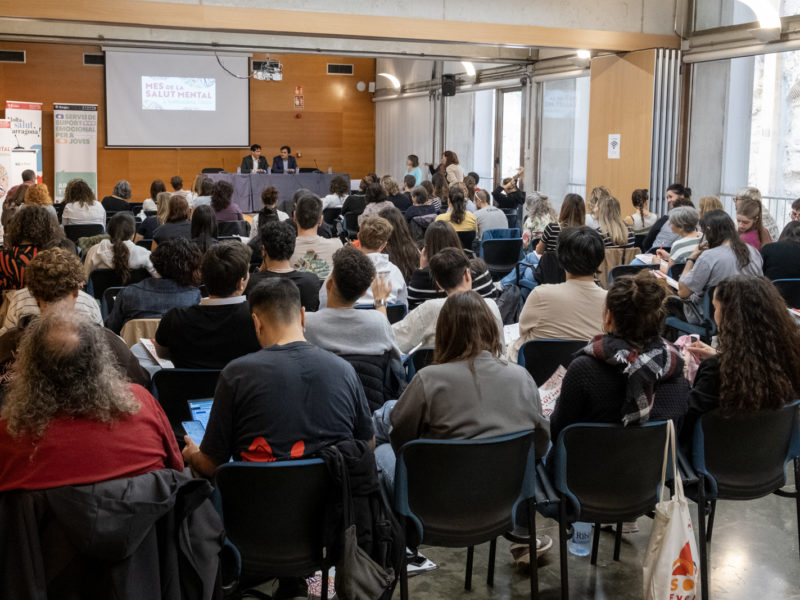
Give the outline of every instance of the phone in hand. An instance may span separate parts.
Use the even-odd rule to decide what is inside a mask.
[[[196,420],[191,421],[183,421],[182,426],[186,434],[190,437],[193,442],[199,446],[205,434],[205,430],[201,422]]]

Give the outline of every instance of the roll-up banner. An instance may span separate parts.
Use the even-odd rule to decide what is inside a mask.
[[[54,147],[55,183],[54,198],[56,202],[62,202],[67,181],[77,178],[85,180],[97,195],[97,128],[98,106],[91,104],[66,104],[54,103]]]
[[[14,140],[11,128],[11,121],[7,119],[0,119],[0,207],[2,206],[2,202],[5,198],[7,192],[14,184],[11,179],[12,161],[12,149],[14,146]]]
[[[11,121],[11,130],[14,140],[14,149],[37,150],[37,163],[36,167],[37,181],[41,183],[42,179],[42,102],[25,102],[6,100],[5,118]]]

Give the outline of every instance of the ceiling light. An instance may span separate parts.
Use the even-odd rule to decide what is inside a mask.
[[[581,59],[591,59],[591,52],[588,50],[578,50],[576,53],[578,58]]]
[[[387,78],[395,89],[400,89],[401,85],[399,79],[395,76],[391,74],[387,73],[380,73],[377,75]]]
[[[461,63],[464,67],[466,71],[466,74],[470,77],[475,77],[476,73],[476,70],[472,62],[468,61],[462,61],[462,63]]]

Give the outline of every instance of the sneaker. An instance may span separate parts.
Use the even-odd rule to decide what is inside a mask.
[[[531,564],[528,544],[511,543],[511,553],[516,569],[523,574],[530,569]],[[537,536],[536,555],[537,560],[547,552],[553,545],[553,541],[548,535]]]
[[[622,533],[626,534],[639,533],[639,528],[636,520],[632,521],[622,523]],[[602,530],[612,531],[616,532],[616,523],[607,523],[600,526]]]

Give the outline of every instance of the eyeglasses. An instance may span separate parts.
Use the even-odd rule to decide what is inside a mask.
[[[791,211],[791,216],[792,220],[800,220],[800,211],[794,210]]]

